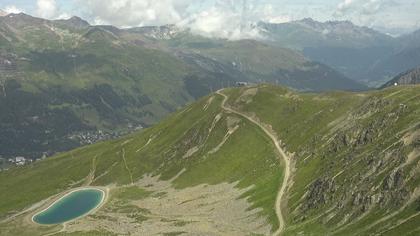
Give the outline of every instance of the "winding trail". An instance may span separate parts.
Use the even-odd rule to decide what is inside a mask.
[[[286,155],[286,152],[281,148],[280,144],[275,135],[262,124],[246,114],[242,112],[234,110],[226,106],[225,104],[228,99],[228,96],[224,94],[219,89],[216,93],[224,97],[224,99],[221,104],[221,108],[229,112],[234,113],[241,116],[256,125],[263,130],[266,135],[272,140],[276,148],[283,158],[285,165],[285,171],[283,181],[280,189],[277,195],[275,206],[276,213],[279,223],[279,228],[272,235],[281,235],[285,228],[284,217],[281,210],[281,200],[285,194],[287,185],[290,175],[290,171],[291,167],[290,162],[290,157]]]
[[[125,156],[125,148],[122,148],[122,158],[125,166],[125,170],[126,169],[128,173],[130,178],[131,184],[134,184],[132,173],[127,164],[127,162]]]
[[[96,160],[98,155],[95,155],[92,160],[91,169],[87,177],[86,176],[86,180],[84,185],[87,186],[91,185],[93,181],[95,178],[96,164]]]

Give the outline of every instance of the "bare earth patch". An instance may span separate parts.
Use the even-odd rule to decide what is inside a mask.
[[[253,98],[258,92],[258,88],[254,87],[253,88],[249,88],[242,92],[241,96],[235,101],[235,103],[239,103],[242,102],[246,104],[247,104],[251,103]]]
[[[185,232],[181,235],[231,235],[270,234],[271,226],[265,218],[260,216],[261,209],[248,210],[251,206],[246,199],[240,198],[249,189],[241,189],[235,188],[237,183],[226,183],[215,185],[203,185],[182,189],[176,189],[172,187],[171,181],[161,181],[156,177],[146,176],[134,185],[140,188],[153,193],[149,196],[136,200],[128,200],[127,205],[130,209],[125,212],[102,210],[91,216],[67,225],[66,230],[68,232],[103,230],[118,234],[141,235],[161,235],[166,233]],[[110,200],[110,204],[119,201]]]

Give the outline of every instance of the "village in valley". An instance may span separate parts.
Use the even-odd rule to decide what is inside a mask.
[[[29,158],[21,156],[19,156],[7,158],[0,155],[0,171],[4,171],[7,170],[12,167],[16,167],[28,165],[33,163],[37,161],[44,160],[49,155],[46,153],[44,153],[42,157],[34,159]]]

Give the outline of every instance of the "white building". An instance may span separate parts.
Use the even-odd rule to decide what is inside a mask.
[[[19,166],[24,165],[26,163],[26,159],[23,157],[16,157],[15,160],[15,164]]]

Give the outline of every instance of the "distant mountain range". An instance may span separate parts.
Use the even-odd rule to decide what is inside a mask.
[[[231,41],[220,39],[212,39],[194,35],[189,31],[170,26],[121,29],[111,26],[92,26],[81,18],[73,17],[67,20],[48,20],[37,18],[21,13],[0,17],[0,130],[0,155],[7,156],[23,155],[27,157],[39,157],[44,154],[49,154],[112,137],[143,127],[148,127],[183,105],[222,87],[232,86],[239,81],[254,83],[276,83],[306,91],[341,90],[362,90],[367,88],[353,81],[326,65],[313,62],[300,53],[274,45],[253,40]]]
[[[393,37],[381,33],[367,27],[360,27],[355,25],[349,21],[329,21],[322,23],[309,18],[301,20],[278,24],[266,23],[262,22],[258,24],[265,36],[269,39],[273,40],[282,45],[299,49],[309,48],[330,47],[334,47],[363,48],[368,46],[373,47],[387,46],[393,43]]]
[[[395,38],[366,27],[359,27],[348,21],[330,21],[323,23],[315,21],[310,18],[292,22],[279,24],[260,23],[258,26],[268,41],[275,45],[279,45],[295,49],[301,50],[308,58],[330,66],[350,78],[364,83],[371,86],[379,86],[400,73],[416,66],[420,65],[420,31],[413,32],[412,34],[402,36]]]
[[[407,85],[420,84],[420,67],[417,67],[417,68],[410,70],[397,76],[393,79],[382,86],[383,88],[392,86],[397,85]]]

